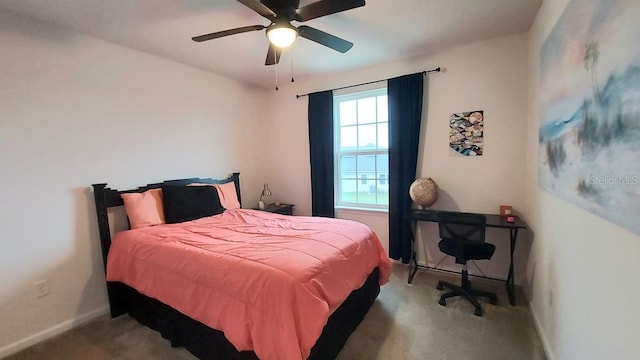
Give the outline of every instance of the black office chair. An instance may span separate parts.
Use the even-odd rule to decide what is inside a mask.
[[[473,304],[475,308],[474,315],[483,316],[482,308],[476,297],[487,297],[491,304],[497,304],[497,296],[493,293],[477,290],[471,288],[471,283],[468,278],[467,261],[472,260],[491,259],[496,249],[495,245],[485,242],[486,216],[478,214],[451,212],[438,212],[437,217],[441,241],[438,243],[440,251],[455,258],[456,263],[463,265],[461,281],[461,286],[443,281],[438,282],[437,289],[442,291],[444,287],[451,289],[451,291],[442,295],[439,301],[439,305],[446,306],[446,299],[457,296],[463,296]]]

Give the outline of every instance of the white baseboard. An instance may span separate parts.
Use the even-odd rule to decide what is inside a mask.
[[[32,335],[0,348],[0,359],[15,353],[51,338],[73,328],[80,326],[98,317],[109,313],[109,306],[105,304],[105,306],[66,321]]]
[[[547,360],[557,360],[551,348],[546,335],[542,328],[540,323],[539,318],[532,305],[531,302],[528,302],[528,306],[532,315],[536,329],[543,346],[546,356]]]

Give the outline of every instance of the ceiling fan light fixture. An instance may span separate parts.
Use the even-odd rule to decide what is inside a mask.
[[[269,40],[272,44],[280,48],[286,48],[291,46],[295,40],[298,34],[297,30],[289,24],[275,24],[268,28],[266,33]]]

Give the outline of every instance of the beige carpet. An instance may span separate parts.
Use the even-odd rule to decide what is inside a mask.
[[[518,305],[514,307],[508,304],[506,291],[502,283],[478,280],[473,282],[474,287],[495,291],[498,296],[498,306],[482,303],[485,314],[482,318],[473,315],[473,306],[462,299],[449,299],[446,307],[438,305],[440,291],[435,289],[436,282],[441,279],[457,282],[458,278],[450,274],[424,270],[419,270],[411,285],[406,284],[407,266],[395,265],[391,282],[383,287],[380,296],[362,323],[352,335],[339,356],[339,360],[363,359],[372,360],[464,360],[468,359],[513,360],[542,360],[546,358],[535,329],[529,309],[525,306],[523,296],[517,296]],[[183,348],[173,348],[157,333],[139,324],[127,316],[122,316],[116,319],[101,318],[7,358],[9,360],[44,359],[50,360],[121,359],[196,359]]]

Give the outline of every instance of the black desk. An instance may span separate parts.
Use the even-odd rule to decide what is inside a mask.
[[[510,304],[515,305],[514,257],[513,258],[516,241],[519,229],[523,229],[527,228],[527,224],[518,217],[515,217],[515,222],[511,223],[507,222],[503,217],[493,214],[480,214],[486,216],[486,227],[508,229],[510,234],[510,263],[508,275],[506,282],[505,280]],[[428,210],[412,209],[409,215],[409,219],[412,224],[411,254],[408,282],[410,285],[418,268],[415,245],[416,231],[418,221],[437,222],[437,216],[438,210]]]

